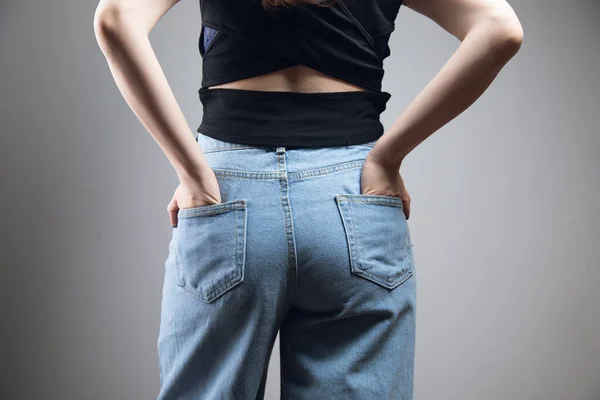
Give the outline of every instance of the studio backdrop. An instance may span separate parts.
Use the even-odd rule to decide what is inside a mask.
[[[403,163],[402,173],[412,197],[410,223],[418,278],[415,400],[600,400],[600,109],[600,6],[596,0],[511,0],[525,32],[521,49],[477,102],[414,150]],[[121,97],[94,37],[93,19],[97,1],[3,0],[0,6],[0,260],[0,398],[8,400],[61,400],[154,399],[160,386],[156,346],[159,324],[162,281],[171,228],[166,207],[178,183],[174,169]],[[383,87],[393,95],[381,120],[388,127],[457,49],[459,41],[430,21],[407,8],[401,8],[391,40]],[[198,1],[186,0],[176,5],[151,32],[150,40],[192,131],[201,123],[202,109],[197,93],[201,79],[201,58],[198,52],[200,21]],[[279,399],[279,354],[276,340],[269,370],[266,399]]]

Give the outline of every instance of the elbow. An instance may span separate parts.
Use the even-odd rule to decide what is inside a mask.
[[[523,36],[524,36],[522,27],[518,20],[515,20],[514,22],[504,28],[500,36],[500,40],[497,46],[501,50],[500,52],[507,55],[509,58],[513,56],[520,50],[523,40]]]
[[[519,50],[523,41],[523,29],[517,17],[513,14],[497,16],[499,15],[490,17],[488,24],[491,34],[491,45],[494,56],[498,58],[501,62],[505,62],[514,56]]]
[[[129,13],[121,1],[117,0],[101,0],[96,9],[94,16],[93,26],[96,39],[102,50],[108,47],[122,32],[127,23]]]

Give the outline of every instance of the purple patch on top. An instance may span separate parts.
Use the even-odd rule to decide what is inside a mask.
[[[218,31],[212,28],[204,26],[203,28],[204,30],[204,41],[203,46],[204,44],[204,50],[206,50],[206,49],[213,40],[218,32]]]

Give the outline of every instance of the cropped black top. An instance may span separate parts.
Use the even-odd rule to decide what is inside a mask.
[[[199,92],[204,112],[198,132],[218,139],[236,143],[301,147],[345,145],[363,143],[375,140],[384,133],[379,117],[391,95],[381,90],[384,72],[383,60],[390,55],[389,38],[395,27],[394,22],[403,0],[337,0],[332,7],[319,7],[308,4],[264,10],[260,0],[199,0],[202,23],[199,45],[202,60],[202,80]],[[364,90],[345,92],[326,92],[312,93],[247,90],[224,88],[207,89],[212,86],[271,72],[296,65],[303,65],[328,75],[359,86]]]

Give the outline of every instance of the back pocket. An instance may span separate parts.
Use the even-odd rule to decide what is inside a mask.
[[[178,273],[178,283],[192,296],[205,302],[212,302],[243,282],[245,265],[246,242],[247,206],[245,198],[222,203],[196,207],[179,209],[178,214],[176,254],[176,261]]]
[[[399,197],[365,194],[341,194],[334,197],[341,216],[348,244],[352,273],[388,289],[394,289],[411,277],[413,273],[413,262],[411,241],[407,222],[403,210],[402,201]]]

